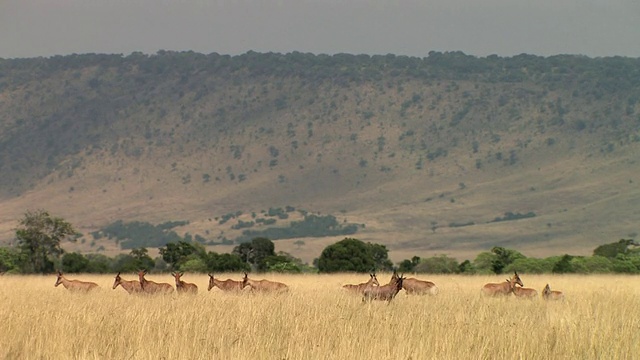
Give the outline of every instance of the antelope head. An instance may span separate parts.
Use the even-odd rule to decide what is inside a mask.
[[[176,284],[176,286],[180,286],[180,283],[182,283],[181,278],[184,274],[184,272],[172,272],[171,275],[174,276]]]
[[[243,288],[247,286],[248,284],[248,275],[245,271],[244,273],[243,284]]]
[[[147,272],[146,268],[145,270],[141,270],[138,272],[139,278],[139,280],[141,283],[145,281],[144,277],[147,273]]]
[[[372,285],[380,286],[379,282],[378,281],[375,273],[374,273],[370,274],[370,276],[372,281]]]
[[[117,272],[119,273],[115,276],[115,280],[112,289],[116,289],[117,286],[120,285],[122,280],[120,276],[120,272]]]
[[[62,277],[63,275],[61,271],[58,271],[57,278],[55,285],[55,287],[59,286],[62,282]]]
[[[522,287],[524,287],[523,283],[517,273],[517,272],[514,271],[514,275],[511,279],[514,283],[514,287],[516,283]]]
[[[214,283],[214,275],[209,273],[208,276],[209,276],[209,280],[208,291],[209,291],[213,288],[215,284]]]
[[[407,278],[404,277],[404,275],[400,275],[402,276],[398,277],[395,284],[398,291],[402,289],[403,285],[403,281]]]
[[[551,290],[549,284],[546,284],[545,288],[543,290],[543,295],[547,295],[551,293]]]
[[[398,275],[396,269],[393,269],[393,272],[390,283],[393,283],[397,281],[398,277]]]

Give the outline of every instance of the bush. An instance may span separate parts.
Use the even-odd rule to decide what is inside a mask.
[[[368,245],[358,239],[346,238],[338,242],[328,246],[323,250],[318,260],[318,267],[319,271],[328,273],[335,272],[363,272],[363,273],[375,271],[375,262],[369,251]]]
[[[442,274],[450,274],[457,273],[459,269],[459,265],[456,260],[445,255],[440,255],[429,258],[421,259],[419,263],[415,266],[414,271],[419,273]]]
[[[73,253],[67,253],[63,255],[62,260],[62,272],[67,273],[77,273],[86,272],[89,264],[89,260],[81,254],[75,252]]]

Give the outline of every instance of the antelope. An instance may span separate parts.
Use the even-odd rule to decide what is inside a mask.
[[[433,282],[429,281],[419,280],[415,278],[405,278],[403,282],[403,289],[406,291],[407,295],[412,294],[421,294],[438,295],[439,291],[438,287]],[[399,277],[394,269],[390,284]]]
[[[545,300],[564,300],[565,298],[563,292],[559,291],[552,291],[548,283],[543,290],[542,293],[542,298]]]
[[[393,299],[402,288],[403,286],[404,276],[398,277],[390,283],[382,286],[366,288],[363,292],[363,301],[368,300],[368,301],[375,300],[385,300],[389,302]]]
[[[123,289],[124,289],[130,294],[138,293],[142,292],[142,289],[139,281],[134,280],[126,281],[128,280],[123,280],[120,276],[120,272],[117,272],[119,273],[115,276],[115,280],[112,289],[116,289],[119,284]]]
[[[514,285],[513,287],[512,285],[512,291],[516,297],[533,299],[533,298],[537,297],[538,294],[536,290],[531,288],[519,287]]]
[[[57,279],[55,284],[55,288],[61,284],[68,290],[72,291],[81,292],[87,292],[100,287],[96,283],[90,282],[86,282],[78,280],[69,280],[64,277],[62,272],[58,271]]]
[[[364,290],[370,287],[376,286],[380,286],[380,285],[375,274],[376,273],[370,273],[370,278],[367,282],[359,284],[349,284],[343,285],[343,288],[350,291],[356,293],[361,294],[365,291]]]
[[[215,279],[213,274],[209,274],[209,280],[208,291],[209,291],[216,286],[220,289],[224,291],[241,291],[244,287],[243,281],[237,281],[229,279],[222,281],[224,280]]]
[[[521,286],[524,286],[516,271],[514,274],[509,280],[508,278],[505,282],[499,283],[488,283],[483,286],[481,290],[483,294],[490,296],[510,295],[513,291],[512,288],[517,284]]]
[[[198,290],[198,288],[195,284],[182,281],[180,277],[184,275],[184,273],[176,273],[172,272],[171,275],[174,276],[176,285],[176,291],[179,293],[190,293],[197,294]]]
[[[288,286],[282,283],[266,280],[252,280],[248,278],[248,275],[245,271],[243,281],[243,288],[249,285],[252,291],[273,292],[284,292],[288,291]]]
[[[141,286],[142,291],[146,293],[170,293],[174,291],[173,287],[167,283],[158,283],[148,280],[144,278],[147,272],[146,270],[142,270],[138,272],[139,277],[139,281]]]

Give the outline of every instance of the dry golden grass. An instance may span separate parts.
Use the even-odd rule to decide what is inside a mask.
[[[483,283],[501,281],[505,276],[419,276],[437,283],[440,289],[438,296],[406,296],[403,291],[389,304],[383,302],[363,303],[360,297],[348,294],[340,285],[367,281],[368,274],[304,275],[254,274],[252,278],[264,278],[288,283],[290,292],[280,295],[248,294],[227,294],[216,288],[207,293],[207,275],[185,274],[184,280],[199,285],[198,295],[130,296],[121,288],[112,291],[113,276],[71,275],[67,278],[94,281],[102,288],[88,295],[74,294],[61,287],[54,288],[55,276],[2,276],[0,322],[2,338],[1,359],[391,359],[637,359],[640,348],[640,318],[636,315],[640,298],[640,284],[637,277],[613,276],[536,276],[521,274],[524,284],[541,292],[546,283],[566,293],[566,301],[549,303],[540,299],[486,298],[479,295]],[[172,283],[169,274],[149,274],[149,280]],[[387,283],[391,274],[377,274],[381,283]],[[239,274],[222,274],[221,278],[241,279]],[[135,279],[134,274],[122,275],[125,280]]]

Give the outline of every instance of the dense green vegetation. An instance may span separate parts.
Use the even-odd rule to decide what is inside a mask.
[[[240,243],[248,241],[253,238],[258,237],[266,237],[274,240],[307,237],[318,237],[355,234],[360,226],[356,224],[340,224],[334,215],[329,215],[322,216],[318,215],[308,214],[304,216],[303,220],[291,222],[288,227],[272,227],[262,230],[244,230],[241,237],[236,238],[236,242]]]
[[[479,253],[473,261],[465,260],[459,264],[455,259],[442,255],[425,259],[416,258],[403,260],[399,265],[399,271],[425,273],[460,273],[473,274],[480,273],[484,274],[491,273],[499,274],[510,273],[514,271],[537,274],[546,273],[578,273],[582,274],[597,273],[621,273],[640,274],[640,245],[630,239],[622,239],[617,242],[602,245],[594,249],[593,256],[574,256],[566,254],[544,258],[537,258],[527,257],[516,250],[499,247],[494,247],[491,251]]]
[[[129,254],[122,254],[112,258],[99,254],[64,253],[58,246],[61,239],[72,234],[72,226],[63,219],[51,217],[46,211],[26,213],[21,228],[16,231],[21,241],[18,247],[0,248],[0,273],[27,273],[40,272],[47,273],[59,269],[65,272],[88,272],[97,273],[120,272],[134,272],[142,268],[160,271],[174,270],[196,272],[267,271],[286,272],[318,271],[323,272],[339,272],[346,271],[363,272],[388,271],[394,266],[388,258],[388,251],[384,245],[368,243],[352,238],[347,238],[326,247],[311,267],[285,252],[276,253],[274,243],[268,238],[258,237],[236,246],[230,254],[220,254],[213,252],[206,252],[204,247],[196,242],[170,242],[160,248],[160,257],[152,260],[146,248],[132,249]],[[540,259],[527,257],[515,250],[496,246],[489,252],[482,252],[472,261],[466,260],[460,263],[445,255],[422,259],[416,256],[402,261],[397,265],[400,272],[433,273],[461,273],[465,274],[488,273],[500,274],[515,271],[523,273],[619,273],[640,274],[640,245],[630,239],[622,239],[616,242],[598,246],[590,257],[565,255]]]
[[[142,247],[158,247],[171,242],[175,242],[183,239],[173,231],[169,231],[174,227],[179,226],[184,224],[184,222],[167,222],[155,226],[149,223],[137,221],[125,223],[121,219],[101,229],[102,231],[93,234],[94,238],[98,238],[104,235],[110,239],[114,238],[116,242],[120,243],[121,249],[130,249]]]

